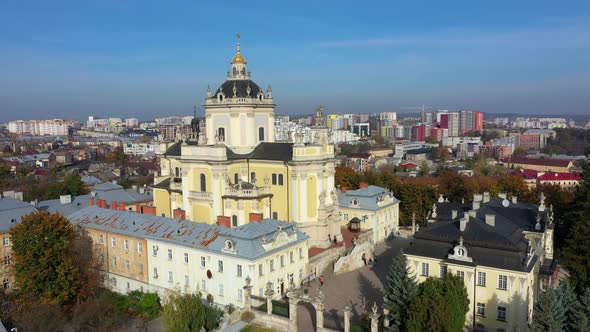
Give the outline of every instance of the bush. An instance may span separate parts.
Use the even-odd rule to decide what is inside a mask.
[[[150,319],[154,318],[159,315],[161,307],[159,296],[155,293],[144,293],[140,291],[132,291],[126,295],[122,295],[111,291],[105,290],[100,297],[100,301],[108,304],[117,311],[130,313]]]
[[[272,314],[284,317],[289,317],[289,309],[288,305],[283,302],[275,300],[273,300],[272,303]],[[265,312],[267,311],[267,304],[265,303],[259,307],[258,310]]]

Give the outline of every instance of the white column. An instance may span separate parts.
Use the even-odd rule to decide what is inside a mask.
[[[221,186],[224,181],[221,174],[217,174],[212,176],[212,181],[211,190],[213,197],[213,209],[211,218],[215,221],[218,215],[221,215],[222,203],[221,197],[222,191]]]
[[[298,194],[299,194],[297,186],[298,186],[298,175],[292,174],[291,179],[292,183],[291,184],[292,191],[291,196],[291,205],[289,208],[290,211],[292,211],[292,216],[293,220],[291,221],[300,222],[299,217],[299,212],[297,209],[299,204],[298,203]],[[274,202],[274,204],[280,203],[281,202]]]
[[[307,176],[303,174],[303,175],[300,176],[300,191],[299,189],[301,196],[301,204],[299,204],[300,212],[300,218],[302,222],[306,221],[308,220],[307,213]]]

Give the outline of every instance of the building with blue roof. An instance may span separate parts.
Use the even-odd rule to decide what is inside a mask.
[[[7,290],[12,288],[14,284],[14,280],[12,275],[9,270],[12,263],[12,250],[10,237],[9,233],[12,228],[21,222],[22,217],[29,214],[37,212],[37,209],[32,205],[20,200],[0,195],[0,237],[3,241],[0,245],[0,259],[2,260],[0,263],[0,279],[3,289]]]
[[[400,201],[389,191],[381,187],[361,183],[359,189],[355,190],[347,190],[347,188],[342,188],[337,193],[342,225],[347,227],[352,231],[373,230],[373,242],[377,243],[397,233],[399,229],[399,205]]]
[[[108,284],[113,290],[124,293],[133,290],[146,290],[155,291],[164,296],[167,290],[175,289],[185,292],[202,291],[205,296],[210,295],[216,303],[223,305],[231,304],[242,307],[244,298],[242,291],[248,276],[255,292],[261,295],[269,281],[275,289],[277,298],[285,294],[291,281],[298,286],[308,274],[308,237],[292,223],[271,219],[255,221],[233,228],[145,214],[101,208],[97,206],[89,206],[67,216],[71,222],[86,229],[95,244],[96,252],[108,276]]]

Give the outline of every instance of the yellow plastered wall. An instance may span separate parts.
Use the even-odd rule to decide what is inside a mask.
[[[205,167],[192,167],[189,172],[189,179],[188,177],[189,185],[189,190],[194,191],[201,191],[201,174],[205,174],[206,186],[206,192],[212,192],[212,175],[210,169]]]
[[[193,211],[193,216],[194,220],[192,221],[200,222],[213,223],[216,217],[211,215],[212,213],[211,209],[208,203],[193,203],[191,207],[192,207]]]
[[[288,190],[292,185],[290,175],[285,164],[273,162],[250,162],[250,172],[255,172],[257,180],[256,182],[258,186],[264,186],[264,178],[268,177],[269,179],[270,190],[273,195],[271,202],[271,215],[266,217],[272,217],[272,212],[278,212],[278,220],[291,220],[288,216]],[[283,174],[283,185],[272,185],[272,173],[277,174]]]
[[[163,213],[167,217],[171,217],[171,213],[170,194],[167,190],[163,189],[154,188],[153,193],[154,200],[154,204],[156,207],[156,215],[161,216]]]

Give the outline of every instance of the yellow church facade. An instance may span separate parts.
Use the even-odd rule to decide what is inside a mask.
[[[329,144],[328,129],[320,124],[314,128],[313,143],[303,144],[303,134],[293,133],[291,142],[274,142],[274,101],[270,85],[265,92],[252,80],[238,42],[237,49],[225,82],[215,91],[208,89],[204,104],[205,116],[204,120],[193,119],[191,137],[183,141],[171,144],[165,152],[159,156],[161,171],[154,184],[154,201],[158,215],[170,217],[183,217],[191,221],[222,224],[232,228],[246,224],[253,219],[271,218],[293,222],[310,237],[310,246],[328,247],[332,235],[341,240],[337,198],[334,187],[334,146]]]

